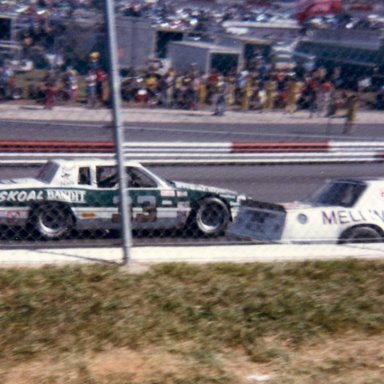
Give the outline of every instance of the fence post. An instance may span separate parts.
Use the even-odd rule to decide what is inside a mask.
[[[112,106],[112,125],[114,130],[118,173],[119,177],[119,208],[122,228],[123,250],[123,264],[128,264],[130,260],[130,250],[132,242],[131,227],[131,221],[129,205],[130,203],[127,193],[127,176],[125,172],[123,147],[124,139],[124,129],[121,117],[120,79],[118,62],[117,57],[117,45],[115,19],[114,4],[114,0],[105,0],[105,13],[107,29],[108,43],[109,67],[109,79],[111,92]]]

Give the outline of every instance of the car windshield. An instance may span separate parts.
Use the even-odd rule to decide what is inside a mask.
[[[41,168],[36,178],[39,181],[49,184],[53,179],[59,167],[59,165],[53,162],[49,161]]]
[[[155,188],[157,187],[157,183],[150,176],[139,169],[134,167],[126,167],[128,186],[130,188]]]
[[[326,183],[325,185],[308,196],[303,202],[319,206],[333,206],[352,207],[357,201],[362,194],[366,187],[365,183],[357,181],[335,181]]]

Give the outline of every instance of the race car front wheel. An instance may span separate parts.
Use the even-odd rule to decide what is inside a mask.
[[[70,232],[74,225],[74,220],[69,208],[57,203],[50,203],[39,206],[35,209],[33,216],[33,220],[34,226],[37,231],[39,235],[46,239],[57,239],[64,238]]]
[[[194,221],[198,231],[205,235],[218,235],[222,233],[226,228],[228,224],[230,219],[230,215],[229,210],[225,203],[221,200],[215,197],[208,197],[199,202],[198,206],[194,214]]]
[[[341,236],[339,243],[364,243],[379,242],[383,241],[383,237],[378,231],[371,227],[365,226],[361,226],[359,227],[355,227],[348,230]]]

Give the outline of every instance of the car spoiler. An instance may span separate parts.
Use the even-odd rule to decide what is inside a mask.
[[[241,201],[241,206],[265,210],[276,211],[286,212],[286,211],[283,205],[278,204],[274,203],[264,202],[251,199],[248,198],[248,199]]]

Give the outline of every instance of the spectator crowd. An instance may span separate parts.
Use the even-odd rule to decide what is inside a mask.
[[[125,101],[142,105],[194,110],[200,108],[204,109],[210,106],[215,115],[222,115],[226,108],[244,111],[254,110],[265,112],[277,109],[283,110],[287,113],[293,113],[300,109],[308,110],[309,117],[322,116],[331,116],[347,108],[349,98],[353,96],[359,98],[365,89],[344,89],[339,70],[328,71],[324,68],[320,68],[310,71],[300,71],[300,74],[284,72],[262,72],[258,70],[245,70],[224,75],[216,71],[206,74],[202,74],[192,65],[186,73],[177,73],[174,69],[150,68],[146,71],[138,73],[133,72],[122,80],[122,96]],[[379,106],[381,89],[376,94],[376,99],[371,106]]]
[[[301,71],[300,75],[296,73],[274,72],[262,72],[258,70],[244,70],[223,75],[217,71],[202,75],[193,64],[186,73],[179,73],[171,68],[164,68],[159,64],[140,71],[130,70],[121,79],[121,94],[125,104],[142,106],[194,110],[211,108],[213,115],[224,115],[227,108],[233,110],[266,112],[278,109],[288,114],[292,114],[301,109],[307,110],[309,118],[321,116],[330,117],[343,113],[345,117],[349,116],[352,126],[361,95],[365,89],[345,90],[340,79],[340,73],[337,69],[330,72],[322,68],[310,71]],[[27,90],[18,88],[17,74],[8,61],[0,68],[0,98],[5,99],[15,99],[23,96],[44,104],[45,108],[52,109],[58,103],[82,103],[92,108],[109,104],[110,95],[108,77],[106,71],[98,65],[97,60],[90,60],[89,70],[81,75],[71,66],[64,67],[63,61],[49,66],[42,81],[29,84]],[[382,87],[376,92],[374,106],[383,109],[384,88]]]

